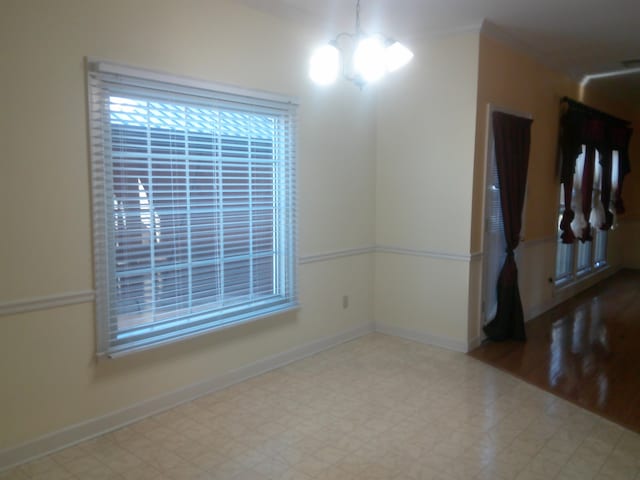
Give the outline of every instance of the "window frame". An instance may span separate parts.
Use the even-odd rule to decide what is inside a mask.
[[[97,356],[114,357],[174,342],[298,309],[296,187],[296,159],[297,99],[287,96],[217,84],[135,68],[94,59],[87,59],[88,103],[93,211],[93,245],[96,293]],[[239,112],[244,115],[273,115],[278,127],[277,146],[273,145],[272,161],[274,170],[269,189],[273,212],[272,219],[273,294],[266,300],[254,300],[228,307],[210,308],[204,312],[193,311],[191,300],[194,291],[189,280],[189,314],[173,306],[181,315],[155,323],[155,306],[150,306],[153,320],[128,331],[118,324],[118,306],[116,300],[116,260],[117,199],[113,192],[113,141],[110,135],[115,129],[111,107],[115,94],[135,90],[148,91],[149,102],[156,95],[169,105],[178,105],[181,99],[192,98],[218,112]],[[249,172],[253,162],[251,154],[247,153],[246,164]],[[218,193],[213,203],[224,201],[226,193]],[[248,201],[246,208],[250,218],[256,212]],[[251,181],[248,176],[247,196],[252,196]],[[150,269],[151,283],[155,283],[156,270]],[[248,274],[248,289],[253,285],[254,277]],[[141,192],[140,217],[145,215]],[[153,155],[148,152],[146,161],[151,164]],[[211,134],[223,138],[222,130]],[[184,135],[194,133],[184,126]],[[227,261],[224,257],[217,258],[219,262]],[[211,153],[212,165],[217,161]],[[255,257],[250,252],[249,263]],[[156,218],[147,218],[153,224]],[[192,238],[188,236],[187,241],[191,245]],[[244,165],[242,156],[238,164]],[[185,144],[183,155],[189,147]],[[151,265],[154,254],[150,253]],[[217,162],[224,164],[222,157]],[[254,233],[248,233],[249,240]]]
[[[576,238],[575,243],[567,244],[562,243],[560,224],[565,207],[563,194],[564,184],[560,184],[560,198],[558,215],[554,283],[555,290],[561,290],[580,283],[595,274],[609,267],[608,254],[609,230],[601,230],[597,225],[591,225],[593,241],[583,242]],[[594,172],[594,184],[592,194],[592,211],[599,200],[601,193],[601,181],[602,175]],[[558,270],[561,259],[570,264],[569,268],[559,277]],[[617,173],[612,177],[612,198],[617,186]],[[596,155],[594,169],[599,169],[599,153],[596,149]],[[576,182],[581,179],[582,172],[580,176],[574,177],[574,189],[572,197],[576,194]],[[586,154],[583,147],[583,151],[576,162],[576,169],[583,164],[578,160]],[[612,157],[616,173],[618,168],[617,164],[618,160],[617,154]],[[584,257],[588,257],[588,262],[580,262]]]

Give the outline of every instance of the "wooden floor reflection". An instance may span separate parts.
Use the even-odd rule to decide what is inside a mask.
[[[640,433],[640,271],[624,270],[526,324],[528,341],[524,343],[514,342],[488,343],[471,352],[471,356],[499,368],[596,413]]]

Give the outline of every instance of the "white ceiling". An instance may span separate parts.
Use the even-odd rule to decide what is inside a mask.
[[[515,42],[548,65],[565,72],[578,80],[586,75],[625,69],[620,61],[640,58],[640,0],[361,0],[361,24],[364,31],[379,31],[409,43],[419,37],[479,27],[484,20],[494,31]],[[334,33],[345,30],[353,31],[355,18],[355,0],[242,0],[254,7],[301,21],[312,22]],[[618,82],[611,78],[601,82],[615,94],[628,93],[640,107],[640,72],[634,75],[621,77],[620,86],[625,89],[622,93],[616,86]]]

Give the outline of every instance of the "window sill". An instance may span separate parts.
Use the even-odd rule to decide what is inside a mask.
[[[580,274],[569,280],[565,280],[554,284],[553,295],[554,297],[559,296],[563,296],[574,288],[577,290],[583,290],[582,286],[592,280],[604,273],[612,269],[611,265],[607,264],[604,264],[587,272]]]
[[[212,324],[198,330],[181,335],[171,337],[164,340],[157,340],[135,346],[128,346],[124,348],[112,350],[97,354],[98,359],[113,359],[126,356],[140,352],[187,340],[211,333],[218,332],[236,327],[249,324],[284,314],[296,311],[300,309],[300,303],[296,302],[280,308],[244,319],[217,324]]]

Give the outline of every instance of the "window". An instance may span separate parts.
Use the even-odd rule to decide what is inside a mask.
[[[503,267],[506,256],[506,245],[500,195],[500,187],[495,152],[493,130],[490,126],[489,137],[489,149],[488,158],[489,164],[487,168],[487,188],[486,192],[484,253],[485,257],[484,270],[484,287],[483,310],[483,325],[494,319],[496,315],[498,304],[497,285],[500,272]]]
[[[485,291],[483,305],[483,325],[494,319],[498,310],[498,291],[496,287],[506,256],[507,243],[504,237],[504,223],[502,217],[502,209],[500,205],[500,183],[498,179],[498,170],[494,153],[492,148],[491,164],[489,168],[489,181],[487,186],[485,222],[485,256],[484,277]]]
[[[564,286],[578,281],[587,275],[607,266],[607,253],[608,231],[599,229],[604,220],[604,207],[600,202],[601,192],[602,168],[599,161],[599,155],[596,150],[594,164],[592,202],[593,206],[589,220],[590,221],[593,241],[580,241],[569,244],[563,243],[560,237],[562,231],[560,227],[563,213],[565,209],[564,200],[564,185],[561,185],[558,224],[558,238],[556,258],[556,268],[555,285]],[[581,195],[580,191],[585,160],[585,146],[583,145],[582,152],[576,160],[575,172],[573,176],[573,209],[577,214],[571,225],[576,237],[580,237],[582,229],[586,224],[585,219],[580,215],[581,207]],[[612,185],[615,192],[617,183],[618,171],[618,156],[615,150],[612,156]]]
[[[295,173],[295,104],[289,99],[251,92],[234,91],[104,63],[94,63],[89,67],[89,98],[94,220],[94,247],[97,299],[98,353],[110,355],[147,348],[292,309],[297,306],[296,270]]]

